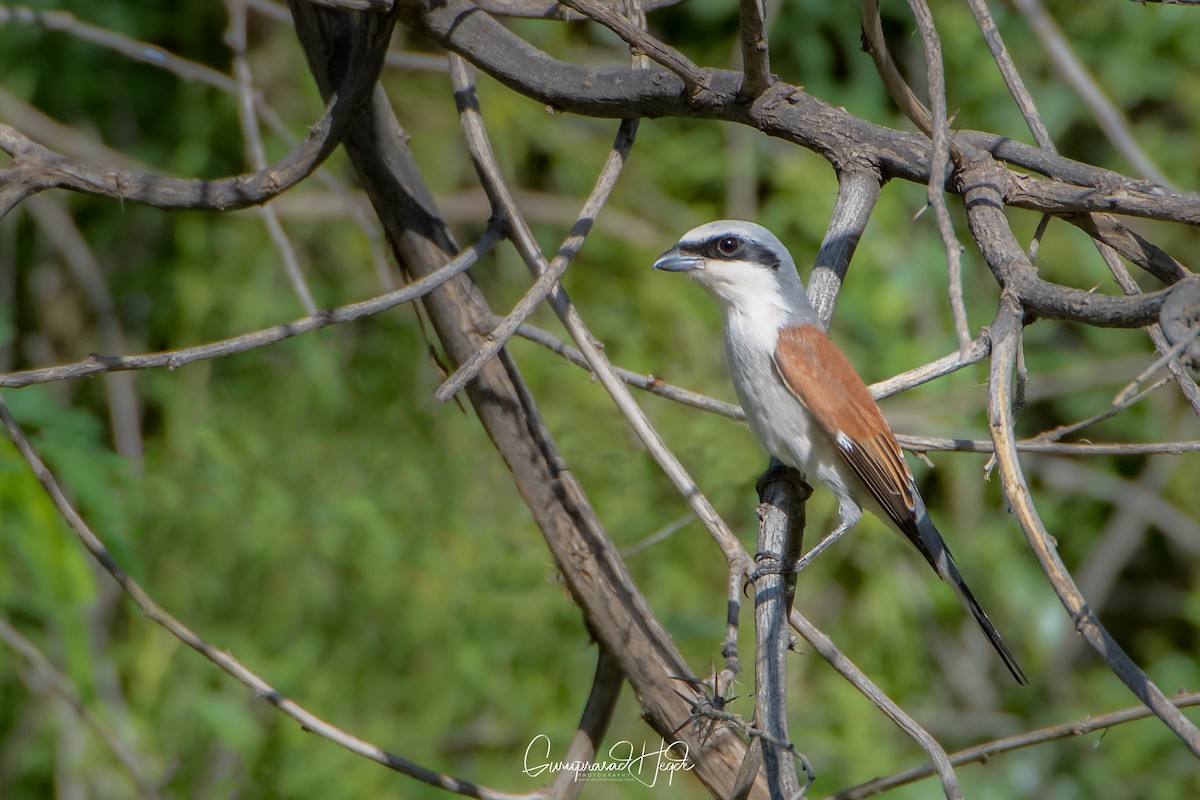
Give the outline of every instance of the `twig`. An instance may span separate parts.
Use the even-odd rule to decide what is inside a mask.
[[[911,90],[892,58],[883,33],[878,0],[862,0],[862,19],[865,48],[872,59],[889,94],[905,116],[920,130],[928,136],[932,131],[930,113]]]
[[[487,229],[479,241],[465,250],[456,258],[431,274],[398,290],[278,325],[208,344],[157,353],[128,356],[109,356],[93,355],[87,359],[71,364],[0,375],[0,388],[17,388],[35,384],[81,377],[105,372],[159,368],[175,369],[193,362],[250,350],[333,325],[353,321],[423,297],[470,267],[500,239],[499,230],[494,226]]]
[[[948,270],[948,294],[960,350],[965,353],[971,345],[971,339],[964,300],[962,278],[962,245],[958,240],[945,198],[945,188],[952,147],[943,62],[940,41],[930,10],[925,0],[907,0],[920,32],[927,69],[927,78],[932,126],[932,149],[930,157],[930,175],[927,188],[928,203],[933,208],[938,229],[947,256]]]
[[[740,407],[667,383],[656,375],[638,373],[613,365],[612,370],[626,384],[655,395],[738,421],[744,420],[745,416]],[[577,349],[545,330],[526,324],[518,328],[517,335],[541,346],[559,355],[572,364],[592,372],[592,368],[585,356]]]
[[[533,312],[557,286],[560,279],[583,244],[616,183],[633,144],[638,123],[630,118],[621,122],[616,138],[594,187],[572,227],[570,235],[564,241],[544,272],[538,275],[534,283],[512,310],[490,333],[485,344],[436,389],[434,396],[440,402],[444,402],[459,392],[508,341]],[[474,95],[455,94],[464,126],[469,126],[479,135],[483,135],[483,123],[477,107],[470,107]]]
[[[566,293],[558,286],[547,296],[551,306],[568,331],[591,368],[643,444],[720,546],[731,569],[748,570],[749,562],[739,542],[685,469],[664,443],[592,337]],[[508,223],[512,226],[511,237],[523,260],[534,275],[539,275],[549,268],[524,218],[517,207],[498,167],[485,131],[466,125],[467,141],[481,179],[498,202]],[[459,94],[474,94],[474,81],[461,57],[451,56],[451,75]]]
[[[790,624],[829,664],[928,754],[932,763],[932,768],[939,776],[945,796],[950,800],[960,800],[963,796],[949,758],[937,740],[893,701],[852,662],[840,651],[829,637],[817,628],[794,608],[790,615]]]
[[[746,76],[743,91],[749,100],[758,96],[773,82],[770,66],[769,49],[766,26],[766,0],[739,0],[739,24],[742,59],[742,69]]]
[[[1075,423],[1062,425],[1038,434],[1028,441],[1034,442],[1052,442],[1060,440],[1066,436],[1110,418],[1152,393],[1165,384],[1167,379],[1162,379],[1143,391],[1135,393],[1122,391],[1107,410]]]
[[[1030,94],[1005,45],[985,0],[968,0],[968,4],[1009,91],[1025,120],[1038,146],[1042,148],[1053,149],[1053,142]]]
[[[39,457],[4,401],[0,396],[0,418],[14,444],[37,478],[60,514],[88,552],[113,578],[147,617],[253,691],[260,697],[300,724],[305,731],[312,732],[356,754],[396,771],[442,789],[482,800],[528,800],[528,796],[504,793],[434,771],[366,742],[323,720],[280,693],[262,678],[247,668],[228,652],[211,645],[161,606],[118,564],[109,551],[66,498],[57,481]]]
[[[246,52],[246,9],[244,0],[226,0],[229,23],[225,39],[233,53],[233,67],[237,85],[238,113],[250,167],[258,171],[266,169],[268,163],[259,127],[255,106],[256,91]],[[274,209],[269,205],[262,205],[257,210],[282,261],[289,281],[305,312],[310,315],[317,313],[317,306],[299,263],[299,259]]]
[[[1077,443],[1043,442],[1028,440],[1018,440],[1015,445],[1018,452],[1067,455],[1101,456],[1108,455],[1181,455],[1200,451],[1200,441],[1177,441],[1154,443],[1103,443],[1083,442]],[[990,440],[954,439],[897,434],[897,438],[904,449],[918,453],[940,451],[949,452],[994,453],[996,445]]]
[[[678,76],[683,81],[692,100],[698,100],[711,93],[710,82],[706,71],[701,69],[680,52],[646,33],[628,20],[612,7],[601,5],[591,0],[558,0],[561,4],[577,11],[607,27],[628,44]]]
[[[1165,303],[1158,322],[1147,327],[1147,333],[1160,357],[1146,372],[1154,372],[1163,362],[1196,414],[1200,416],[1200,389],[1183,364],[1181,358],[1188,346],[1189,337],[1180,337],[1181,347],[1171,345],[1168,335],[1171,324],[1169,317],[1174,305],[1174,296]],[[1128,295],[1141,293],[1140,288],[1110,247],[1098,243],[1097,247],[1116,281]],[[1118,401],[1125,395],[1124,391],[1118,395]],[[1186,287],[1180,287],[1180,291],[1187,292]],[[1186,298],[1186,294],[1180,294],[1179,298]],[[1200,288],[1195,293],[1200,297]]]
[[[1148,717],[1152,713],[1144,706],[1135,706],[1126,709],[1098,716],[1090,716],[1077,721],[1043,728],[979,745],[950,754],[950,760],[954,767],[976,762],[984,765],[994,756],[1052,741],[1081,736]],[[933,769],[927,764],[912,769],[845,789],[830,797],[829,800],[860,800],[919,780],[933,774]],[[1200,706],[1200,692],[1178,694],[1168,700],[1177,708]]]
[[[1038,0],[1013,0],[1013,5],[1022,14],[1060,75],[1075,91],[1092,112],[1105,135],[1121,155],[1126,158],[1138,173],[1163,186],[1172,186],[1171,181],[1138,144],[1126,120],[1078,58],[1060,29]]]
[[[1017,457],[1013,427],[1012,402],[1013,394],[1012,377],[1022,323],[1022,311],[1011,294],[1006,292],[1002,297],[1000,310],[992,327],[993,351],[989,396],[989,426],[996,449],[996,458],[1006,496],[1045,574],[1070,616],[1076,628],[1108,663],[1113,671],[1196,755],[1200,756],[1200,730],[1171,704],[1159,689],[1129,657],[1103,626],[1080,593],[1059,555],[1035,508]]]

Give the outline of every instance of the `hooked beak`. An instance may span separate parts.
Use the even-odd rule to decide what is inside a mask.
[[[680,253],[676,248],[672,248],[661,255],[653,264],[654,269],[672,272],[685,272],[703,269],[703,258],[691,255]]]

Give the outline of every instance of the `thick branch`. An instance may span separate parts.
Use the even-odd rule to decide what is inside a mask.
[[[685,725],[691,713],[689,704],[676,693],[679,684],[671,677],[690,674],[687,665],[637,589],[575,476],[565,464],[515,364],[503,350],[466,389],[467,396],[512,475],[593,635],[611,651],[638,697],[645,718],[665,739],[687,741],[695,764],[694,774],[715,794],[723,796],[732,788],[746,746],[733,732],[715,731],[703,749]],[[377,92],[367,112],[357,121],[346,138],[346,150],[404,268],[417,277],[444,263],[455,247],[421,177],[405,137],[383,93]],[[461,275],[424,299],[430,321],[450,359],[459,364],[479,348],[492,316],[479,292],[466,275]],[[290,5],[308,59],[324,95],[332,89],[331,71],[338,60],[337,43],[345,38],[346,18],[322,13],[301,0],[291,0]],[[760,783],[756,783],[754,797],[766,796]]]
[[[431,7],[413,0],[405,0],[396,6],[404,23],[460,55],[509,88],[559,110],[590,116],[621,118],[633,115],[646,117],[687,116],[738,122],[812,150],[828,159],[836,169],[873,164],[885,178],[898,177],[921,183],[929,182],[928,139],[919,134],[901,132],[867,122],[803,92],[800,88],[779,80],[748,105],[744,99],[741,72],[700,68],[694,79],[703,79],[707,92],[692,95],[678,76],[661,70],[596,69],[556,60],[513,34],[467,0],[449,0]],[[1200,194],[1172,192],[1162,187],[1051,154],[999,135],[967,131],[955,134],[955,144],[969,160],[978,157],[978,148],[1017,166],[1077,185],[1055,189],[1047,182],[1025,182],[1016,195],[1023,206],[1056,214],[1091,210],[1200,223]],[[1097,192],[1080,191],[1080,186],[1101,190]]]
[[[756,634],[755,680],[755,724],[768,736],[760,743],[763,764],[773,800],[790,800],[801,791],[792,751],[781,748],[781,743],[790,745],[787,721],[787,654],[792,649],[788,619],[794,597],[796,573],[770,574],[759,577],[754,586]],[[786,564],[794,564],[801,554],[805,516],[805,502],[813,491],[798,471],[774,461],[758,482],[760,524],[757,555]]]

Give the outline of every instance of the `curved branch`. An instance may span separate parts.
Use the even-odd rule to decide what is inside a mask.
[[[1172,292],[1180,288],[1182,283],[1166,290],[1129,297],[1111,297],[1050,283],[1040,277],[1008,225],[1003,209],[1007,197],[1004,188],[1010,172],[989,158],[982,158],[973,164],[966,165],[958,177],[968,215],[968,223],[974,238],[1001,287],[1014,293],[1024,310],[1045,318],[1075,320],[1102,327],[1141,327],[1156,321],[1163,305]]]
[[[1035,508],[1017,457],[1013,421],[1013,373],[1016,363],[1022,315],[1015,297],[1006,292],[1001,301],[1001,308],[992,327],[993,353],[989,395],[989,425],[1005,494],[1039,563],[1078,631],[1107,663],[1120,680],[1175,733],[1195,755],[1200,756],[1200,729],[1181,713],[1125,652],[1104,627],[1081,594],[1061,559]]]
[[[680,76],[660,70],[601,69],[570,64],[551,57],[509,31],[468,0],[450,0],[430,6],[414,0],[404,0],[396,6],[401,19],[408,26],[463,57],[510,89],[559,110],[595,117],[685,116],[738,122],[819,153],[839,169],[866,163],[876,165],[884,178],[897,177],[921,183],[929,182],[928,139],[920,134],[901,132],[867,122],[808,94],[795,85],[778,80],[751,103],[742,94],[744,75],[730,70],[700,68],[694,79],[703,80],[709,91],[697,97],[688,92]],[[977,148],[1016,166],[1081,186],[1105,189],[1088,200],[1076,194],[1041,197],[1042,184],[1025,184],[1024,206],[1057,214],[1087,209],[1173,220],[1200,221],[1200,194],[1169,191],[1160,186],[1058,156],[996,134],[964,131],[955,134],[955,143],[967,158],[978,157]]]
[[[253,173],[215,180],[183,179],[109,166],[64,156],[30,140],[14,128],[0,123],[0,149],[12,157],[12,165],[0,174],[0,218],[25,197],[50,188],[63,188],[83,193],[102,195],[170,210],[232,210],[262,204],[284,192],[311,174],[335,149],[369,97],[383,63],[395,19],[394,15],[364,14],[364,24],[358,26],[353,52],[347,63],[355,66],[343,75],[341,84],[305,140],[273,165]]]
[[[839,173],[839,190],[833,213],[817,255],[809,278],[807,292],[814,309],[827,329],[831,319],[838,294],[848,271],[849,265],[881,192],[882,182],[878,172],[859,168]]]

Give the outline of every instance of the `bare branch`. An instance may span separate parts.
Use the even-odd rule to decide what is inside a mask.
[[[927,67],[927,78],[932,126],[931,136],[930,175],[927,187],[927,203],[933,208],[938,230],[947,256],[948,270],[948,294],[960,350],[965,353],[972,343],[966,312],[962,282],[962,247],[957,238],[945,199],[945,187],[952,147],[941,45],[931,13],[925,0],[908,0],[920,33]]]
[[[480,240],[438,270],[396,291],[268,328],[208,344],[159,353],[129,356],[103,356],[93,354],[89,359],[71,364],[0,375],[0,388],[18,388],[34,384],[71,379],[104,372],[160,368],[175,369],[195,361],[205,360],[250,350],[333,325],[353,321],[423,297],[468,269],[500,239],[499,231],[493,226],[487,230]]]
[[[1082,230],[1095,240],[1112,248],[1123,258],[1145,270],[1165,283],[1171,284],[1193,274],[1184,265],[1111,215],[1095,213],[1063,215],[1061,218]]]
[[[485,345],[455,371],[435,392],[435,399],[444,402],[461,390],[506,343],[532,313],[558,286],[558,282],[579,250],[595,223],[596,218],[615,185],[633,144],[637,126],[637,120],[622,120],[616,138],[594,187],[578,216],[570,234],[548,266],[509,314],[489,334]],[[455,92],[463,125],[471,128],[476,138],[487,135],[473,94]],[[456,56],[452,56],[452,70],[464,70],[463,62]],[[493,213],[503,215],[503,210],[493,198]]]
[[[1138,144],[1126,120],[1080,61],[1057,25],[1038,0],[1013,0],[1013,4],[1023,16],[1046,52],[1052,64],[1062,77],[1076,92],[1092,112],[1105,135],[1113,145],[1134,167],[1142,176],[1164,186],[1172,185],[1168,178]]]
[[[796,572],[765,574],[754,583],[754,596],[756,643],[755,658],[755,722],[770,738],[762,743],[761,757],[773,798],[789,800],[802,792],[790,750],[782,752],[775,742],[790,743],[787,721],[787,654],[792,650],[788,619],[795,591]],[[812,491],[799,471],[774,461],[759,479],[757,487],[760,500],[758,511],[760,521],[756,559],[768,558],[783,564],[794,564],[801,554],[805,517],[805,504]]]
[[[1076,628],[1108,663],[1114,672],[1196,755],[1200,756],[1200,730],[1177,709],[1123,650],[1103,626],[1080,593],[1060,557],[1035,508],[1017,457],[1013,427],[1012,399],[1013,395],[1012,372],[1016,362],[1017,339],[1021,332],[1021,312],[1013,296],[1007,292],[1002,298],[1001,309],[992,327],[993,351],[989,398],[989,425],[996,448],[996,457],[1007,498],[1045,574],[1070,616]]]
[[[886,89],[903,114],[920,130],[928,136],[932,131],[930,113],[915,95],[901,74],[891,55],[883,33],[878,0],[862,0],[862,20],[865,49],[872,59]]]
[[[948,800],[960,800],[963,796],[949,758],[935,738],[893,701],[852,662],[840,651],[828,636],[818,629],[794,608],[790,615],[790,624],[829,664],[928,754],[932,763],[932,767],[940,777],[943,791]]]
[[[1095,456],[1106,455],[1180,455],[1200,451],[1200,441],[1177,441],[1154,443],[1114,443],[1092,442],[1068,443],[1031,440],[1018,440],[1015,445],[1018,452]],[[906,450],[919,453],[939,451],[951,452],[994,453],[996,445],[989,440],[951,439],[897,434],[897,439]]]
[[[985,0],[968,0],[968,4],[1010,93],[1023,116],[1038,146],[1056,152],[1052,140],[1036,106],[1006,48]]]
[[[588,19],[587,15],[566,7],[555,0],[477,0],[478,6],[494,16],[518,17],[570,21],[580,21]],[[680,4],[683,0],[645,0],[641,4],[644,11],[652,11]]]
[[[0,397],[0,417],[12,440],[63,518],[91,556],[118,584],[148,618],[253,691],[255,696],[263,699],[300,724],[304,730],[314,733],[356,754],[421,781],[455,793],[484,800],[526,800],[527,796],[500,792],[434,771],[366,742],[323,720],[280,693],[263,679],[243,665],[227,651],[211,645],[156,602],[149,593],[123,569],[66,498],[57,481],[36,453],[5,402]]]
[[[234,55],[233,64],[237,83],[238,113],[250,167],[260,172],[268,167],[255,108],[255,91],[250,67],[246,57],[246,8],[244,0],[225,0],[230,23],[225,38]],[[264,204],[258,210],[285,268],[285,273],[305,312],[310,315],[316,314],[317,306],[299,263],[298,257],[274,209]]]
[[[1148,717],[1152,713],[1144,706],[1135,706],[1117,712],[1096,716],[1089,716],[1077,721],[1044,728],[997,740],[956,752],[948,757],[954,766],[976,763],[985,764],[994,756],[1052,741],[1085,735]],[[909,770],[845,789],[830,797],[829,800],[861,800],[898,787],[909,784],[934,774],[931,766],[923,765]],[[1169,699],[1179,709],[1200,705],[1200,693],[1181,693]]]
[[[593,0],[558,0],[564,5],[577,11],[607,27],[638,52],[644,54],[676,75],[683,81],[693,99],[697,100],[710,93],[708,71],[699,68],[680,52],[646,33],[613,8],[599,4]]]
[[[828,328],[839,292],[847,274],[851,260],[881,192],[881,178],[877,172],[859,168],[839,173],[839,190],[836,204],[808,281],[807,295],[823,324]]]
[[[752,98],[757,96],[773,82],[770,66],[769,49],[767,35],[766,0],[739,0],[739,24],[742,60],[742,69],[746,76],[744,90],[747,96]]]
[[[38,145],[10,126],[0,124],[0,149],[12,156],[12,166],[0,172],[0,218],[28,195],[52,188],[64,188],[79,192],[108,196],[170,210],[184,209],[229,210],[260,204],[285,191],[312,173],[336,147],[372,90],[390,38],[395,16],[365,15],[366,24],[360,26],[351,62],[356,68],[346,72],[343,83],[302,144],[265,170],[220,180],[187,180],[118,168],[67,157]]]

